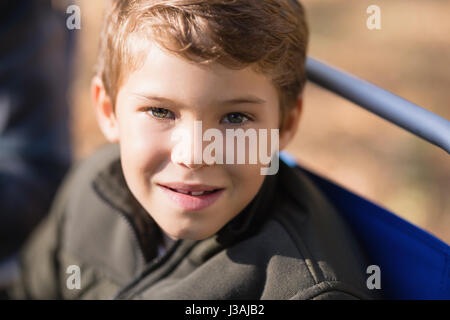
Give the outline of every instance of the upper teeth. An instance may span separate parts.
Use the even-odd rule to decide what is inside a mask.
[[[195,196],[203,195],[205,192],[206,191],[192,192],[180,190],[177,189],[176,191],[180,193],[187,194],[189,194]]]

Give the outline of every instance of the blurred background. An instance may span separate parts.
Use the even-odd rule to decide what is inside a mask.
[[[358,194],[384,207],[435,235],[450,244],[450,157],[444,151],[428,143],[337,96],[309,83],[304,91],[304,113],[298,134],[287,150],[293,154],[302,165],[340,184]],[[450,1],[430,0],[302,0],[307,12],[311,33],[309,55],[378,85],[445,118],[450,119],[450,18]],[[105,142],[97,126],[89,95],[89,87],[95,63],[103,11],[107,1],[74,1],[81,9],[81,29],[72,31],[77,33],[77,46],[74,64],[75,77],[69,93],[74,151],[76,159],[84,158]],[[366,26],[368,15],[365,9],[374,4],[381,8],[381,30],[369,30]],[[67,5],[65,1],[55,0],[55,5]]]

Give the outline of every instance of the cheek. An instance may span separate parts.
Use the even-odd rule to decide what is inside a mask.
[[[148,175],[153,173],[170,158],[170,151],[168,142],[170,138],[166,132],[154,129],[140,115],[133,117],[129,117],[120,127],[120,144],[122,164],[125,175],[131,179],[136,180],[148,179]]]
[[[235,194],[233,196],[241,199],[241,201],[248,202],[254,197],[260,188],[264,180],[264,176],[260,174],[260,170],[261,166],[257,165],[232,165],[228,167],[227,171],[232,180],[233,188]]]

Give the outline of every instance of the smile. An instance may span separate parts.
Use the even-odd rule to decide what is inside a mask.
[[[179,190],[171,188],[168,188],[171,190],[176,192],[185,194],[193,196],[200,196],[206,194],[210,194],[215,192],[219,190],[220,189],[216,189],[212,191],[197,191],[199,192],[193,191],[189,191]]]
[[[216,187],[200,185],[167,184],[157,184],[161,189],[173,203],[185,210],[191,211],[200,210],[204,209],[210,206],[220,198],[223,193],[225,189]]]

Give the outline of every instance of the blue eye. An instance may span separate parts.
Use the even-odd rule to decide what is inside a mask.
[[[158,119],[175,119],[175,115],[170,111],[168,109],[156,107],[151,107],[146,111],[148,112],[154,117]]]
[[[252,119],[243,113],[238,112],[234,112],[226,115],[222,120],[222,122],[233,124],[242,124]]]

